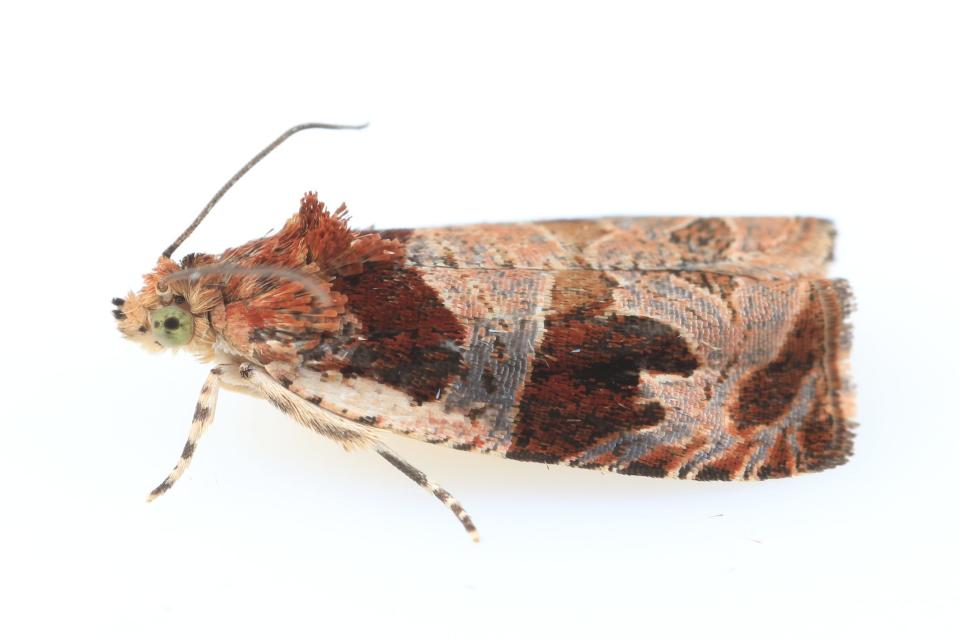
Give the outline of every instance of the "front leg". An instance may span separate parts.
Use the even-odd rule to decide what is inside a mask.
[[[479,541],[478,533],[470,517],[451,494],[431,481],[424,473],[400,457],[377,439],[370,427],[350,420],[344,416],[349,415],[348,411],[334,412],[318,403],[308,401],[287,387],[298,388],[295,378],[283,383],[274,378],[267,370],[249,363],[243,363],[239,368],[240,377],[264,395],[272,404],[304,426],[339,442],[348,449],[354,446],[372,446],[378,454],[409,478],[440,500],[458,519],[463,527],[475,542]]]
[[[198,440],[214,417],[221,377],[223,373],[222,367],[218,366],[211,370],[202,388],[196,406],[187,440],[180,457],[173,469],[165,479],[148,495],[147,500],[151,501],[168,490],[182,475],[190,463]]]

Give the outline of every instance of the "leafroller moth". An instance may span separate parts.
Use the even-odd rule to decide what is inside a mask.
[[[298,423],[349,448],[370,448],[449,507],[476,541],[476,528],[457,500],[380,441],[385,430],[433,443],[522,460],[614,471],[623,474],[706,480],[751,480],[786,477],[843,464],[851,453],[853,395],[847,372],[851,295],[846,281],[825,278],[835,233],[829,221],[812,218],[632,217],[377,231],[351,230],[344,204],[332,212],[311,192],[279,232],[216,254],[193,253],[176,262],[170,258],[225,192],[259,160],[294,133],[308,128],[360,128],[307,123],[288,130],[234,175],[179,238],[161,256],[139,292],[112,300],[118,327],[125,336],[152,351],[186,349],[213,365],[202,387],[179,462],[148,499],[164,494],[184,472],[213,416],[220,387],[264,398]]]

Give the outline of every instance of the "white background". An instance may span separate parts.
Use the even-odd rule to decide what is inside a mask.
[[[3,387],[0,480],[0,635],[4,638],[680,637],[833,638],[889,631],[944,638],[957,632],[958,563],[958,235],[960,140],[955,2],[772,2],[543,5],[484,3],[307,4],[53,3],[2,9],[0,32]],[[808,214],[833,218],[839,229],[835,274],[851,279],[856,295],[854,374],[860,391],[856,455],[844,468],[806,477],[756,484],[692,483],[610,475],[495,459],[404,441],[393,446],[461,498],[485,537],[474,546],[446,510],[374,455],[349,454],[301,429],[262,402],[223,393],[216,419],[181,484],[153,505],[143,500],[179,455],[206,368],[188,357],[152,356],[119,338],[109,300],[128,291],[229,175],[287,126],[307,120],[372,123],[365,132],[306,132],[289,141],[229,194],[184,248],[216,253],[281,225],[309,188],[331,203],[349,202],[356,225],[386,227],[611,214]]]

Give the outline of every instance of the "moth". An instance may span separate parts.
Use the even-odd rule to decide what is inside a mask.
[[[262,397],[300,424],[351,449],[370,448],[445,504],[476,541],[478,530],[455,498],[381,441],[387,431],[446,446],[522,460],[604,470],[633,475],[708,480],[763,480],[822,470],[844,463],[851,454],[853,394],[847,369],[852,299],[847,282],[825,278],[835,235],[830,221],[812,218],[629,217],[381,231],[351,229],[344,204],[332,211],[309,192],[280,231],[217,254],[192,253],[175,262],[171,256],[232,184],[290,135],[307,128],[359,128],[311,123],[289,129],[231,178],[144,278],[141,290],[113,300],[119,331],[150,351],[185,349],[213,365],[200,391],[188,437],[178,462],[148,499],[162,495],[182,476],[214,414],[220,387]]]

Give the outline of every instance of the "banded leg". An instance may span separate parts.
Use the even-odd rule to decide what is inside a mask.
[[[306,400],[289,389],[276,379],[266,370],[250,363],[240,365],[239,373],[241,378],[260,392],[276,407],[306,427],[339,442],[348,449],[354,446],[374,446],[378,454],[419,485],[430,492],[452,511],[475,542],[479,541],[478,533],[471,519],[459,503],[447,491],[431,482],[425,474],[395,454],[385,445],[377,441],[366,425],[358,424],[325,408]]]
[[[221,367],[215,367],[210,372],[203,386],[196,406],[187,440],[180,457],[173,469],[168,475],[147,497],[148,502],[163,494],[179,479],[190,464],[197,442],[214,417],[221,375],[223,374]]]
[[[459,503],[449,492],[430,481],[424,473],[397,455],[385,445],[379,442],[376,446],[377,453],[414,482],[431,493],[450,509],[461,523],[474,542],[479,542],[479,534],[470,517]]]
[[[251,386],[265,397],[271,404],[303,426],[339,443],[348,450],[354,447],[364,447],[373,444],[374,438],[370,435],[368,427],[356,423],[308,401],[287,388],[262,367],[249,363],[242,363],[239,368],[239,374],[244,383]]]

